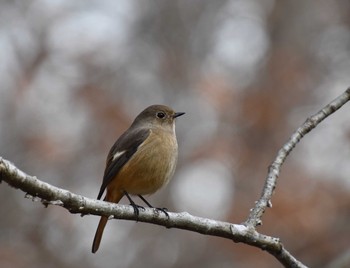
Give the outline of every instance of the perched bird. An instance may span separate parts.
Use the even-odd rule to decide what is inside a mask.
[[[134,209],[136,215],[139,215],[139,206],[135,204],[129,195],[138,195],[149,207],[153,207],[141,195],[152,194],[168,183],[174,173],[177,161],[178,152],[178,148],[175,130],[175,119],[185,113],[175,111],[169,107],[162,105],[152,105],[141,112],[135,119],[131,125],[119,138],[111,148],[108,155],[102,184],[97,199],[100,199],[107,188],[107,192],[104,201],[118,203],[125,194]],[[101,241],[102,235],[108,219],[106,216],[101,216],[92,247],[92,252],[95,253],[98,249]],[[166,215],[166,210],[160,208]]]

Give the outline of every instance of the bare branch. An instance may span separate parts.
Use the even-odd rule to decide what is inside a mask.
[[[261,218],[267,207],[272,207],[271,199],[277,183],[277,179],[279,175],[281,167],[287,157],[299,141],[308,133],[313,129],[326,118],[339,109],[347,102],[350,100],[350,87],[344,93],[327,105],[321,110],[307,119],[292,135],[288,141],[278,152],[274,162],[270,165],[268,173],[262,193],[261,197],[256,203],[254,207],[251,211],[249,216],[245,224],[251,227],[255,227],[261,224]]]
[[[111,203],[88,198],[51,185],[25,173],[17,168],[10,162],[0,157],[0,183],[3,180],[13,187],[20,189],[26,193],[26,197],[40,202],[46,206],[51,205],[56,205],[64,207],[72,213],[99,215],[109,216],[111,218],[127,220],[134,220],[163,226],[167,228],[175,228],[187,230],[203,234],[208,235],[226,238],[232,240],[237,243],[244,243],[259,248],[268,252],[276,258],[282,264],[286,267],[307,267],[293,257],[284,247],[278,238],[268,236],[258,233],[255,228],[261,224],[261,218],[267,207],[271,207],[271,198],[275,188],[281,167],[289,154],[301,139],[327,117],[343,106],[347,102],[350,100],[350,87],[343,94],[326,106],[320,111],[307,119],[303,125],[299,127],[295,133],[293,133],[289,140],[279,151],[276,158],[269,168],[268,176],[267,176],[261,197],[252,210],[247,220],[244,224],[234,224],[205,218],[197,217],[185,212],[179,213],[173,213],[169,212],[169,218],[158,210],[149,208],[144,209],[136,219],[132,206],[128,206]]]
[[[129,206],[110,203],[85,197],[51,185],[40,180],[35,177],[26,174],[7,160],[0,158],[0,180],[6,181],[11,186],[20,189],[25,192],[27,198],[32,198],[33,201],[39,201],[46,206],[51,205],[56,205],[64,207],[72,213],[79,213],[83,215],[89,214],[110,216],[111,218],[127,220],[134,220],[163,226],[167,228],[175,228],[182,229],[208,235],[226,238],[232,240],[237,243],[241,242],[259,248],[268,252],[274,256],[286,267],[307,267],[295,259],[283,246],[279,239],[264,235],[257,232],[254,228],[250,228],[244,225],[235,224],[194,216],[186,212],[178,213],[168,212],[169,218],[155,209],[146,208],[140,212],[138,218],[135,217],[133,208]]]

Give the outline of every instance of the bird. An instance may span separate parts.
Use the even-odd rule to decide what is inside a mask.
[[[104,201],[118,203],[124,195],[127,197],[134,209],[136,216],[139,216],[139,208],[144,208],[135,204],[130,195],[138,196],[150,207],[152,207],[143,196],[154,193],[167,184],[174,174],[177,162],[178,154],[178,147],[175,129],[175,119],[186,113],[183,112],[176,112],[170,107],[163,105],[151,105],[142,111],[134,120],[131,125],[117,140],[111,148],[107,157],[103,180],[97,199],[101,198],[106,189]],[[104,229],[108,220],[108,216],[101,216],[95,235],[92,246],[92,253],[96,253],[100,245]],[[156,208],[161,210],[168,216],[166,209]]]

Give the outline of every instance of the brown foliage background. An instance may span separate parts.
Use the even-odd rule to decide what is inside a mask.
[[[271,0],[225,1],[47,1],[0,1],[0,30],[0,143],[1,155],[15,163],[19,168],[52,184],[89,197],[96,197],[101,182],[105,158],[111,145],[143,108],[154,103],[167,104],[187,114],[176,123],[180,150],[178,169],[172,183],[148,200],[155,205],[168,207],[170,211],[187,211],[196,215],[238,223],[243,222],[261,191],[268,166],[279,148],[297,126],[350,85],[350,5],[345,1],[275,1]],[[178,230],[168,230],[155,226],[133,222],[109,221],[99,254],[91,254],[90,249],[98,218],[90,216],[82,218],[55,207],[46,208],[23,198],[24,194],[1,183],[0,188],[0,267],[233,267],[280,267],[279,263],[266,253],[244,245]],[[281,238],[286,248],[307,265],[314,267],[327,266],[349,252],[350,230],[350,192],[349,174],[350,140],[349,107],[344,107],[305,138],[292,154],[283,168],[271,209],[264,216],[261,231]]]

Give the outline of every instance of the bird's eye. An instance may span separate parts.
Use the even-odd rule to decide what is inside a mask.
[[[165,113],[163,112],[157,112],[156,116],[161,119],[165,117]]]

